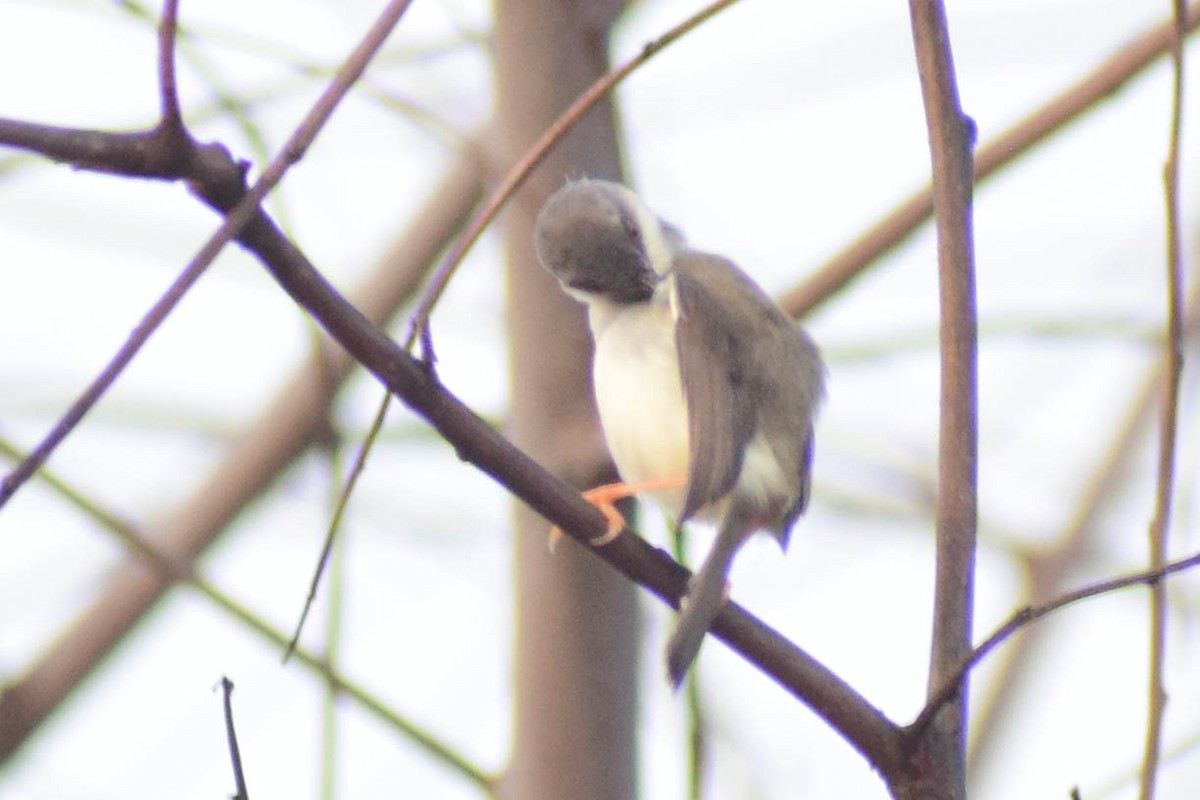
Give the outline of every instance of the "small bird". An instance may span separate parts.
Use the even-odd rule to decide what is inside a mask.
[[[535,241],[538,258],[568,294],[586,304],[594,343],[593,386],[605,439],[623,482],[585,493],[610,519],[609,533],[595,542],[599,544],[620,533],[625,524],[611,501],[636,493],[649,494],[680,523],[697,518],[717,523],[715,544],[691,582],[667,650],[668,677],[678,688],[696,656],[709,626],[727,597],[726,579],[736,551],[755,531],[768,530],[785,550],[792,526],[809,502],[813,451],[813,420],[824,391],[824,367],[816,346],[745,273],[725,258],[689,249],[678,229],[658,219],[630,189],[612,182],[585,179],[567,184],[548,198],[537,219]]]

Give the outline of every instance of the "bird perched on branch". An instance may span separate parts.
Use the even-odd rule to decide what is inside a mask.
[[[585,179],[566,185],[550,197],[539,214],[535,237],[539,261],[557,278],[566,293],[586,304],[594,343],[593,384],[605,438],[623,482],[584,493],[609,517],[609,531],[596,545],[619,534],[625,523],[611,502],[636,493],[650,494],[680,523],[695,518],[717,523],[715,544],[691,582],[667,650],[668,677],[677,688],[697,654],[705,634],[727,596],[726,579],[736,550],[757,530],[769,531],[785,550],[793,524],[809,503],[813,450],[813,419],[823,394],[824,368],[816,346],[745,273],[727,259],[689,249],[679,231],[658,219],[632,191],[617,183]]]

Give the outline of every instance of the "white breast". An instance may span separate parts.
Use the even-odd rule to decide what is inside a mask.
[[[651,303],[617,307],[604,301],[593,301],[589,306],[589,316],[595,341],[594,385],[598,409],[608,446],[623,480],[629,483],[676,477],[681,478],[681,488],[650,493],[671,515],[680,512],[684,496],[682,484],[688,473],[688,436],[686,407],[682,392],[671,311],[664,298],[656,297]]]

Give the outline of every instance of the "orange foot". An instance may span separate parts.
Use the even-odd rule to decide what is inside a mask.
[[[627,483],[621,482],[603,485],[583,492],[583,497],[603,514],[607,521],[607,528],[605,533],[590,540],[590,544],[595,547],[601,547],[614,541],[626,527],[626,520],[615,506],[615,502],[635,495],[639,493],[683,486],[685,479],[681,476],[672,477],[652,479],[635,483]],[[552,552],[564,534],[560,527],[555,526],[551,529],[548,545]]]

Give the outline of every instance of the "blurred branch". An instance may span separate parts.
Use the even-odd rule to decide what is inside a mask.
[[[429,369],[400,348],[335,291],[297,252],[286,258],[277,250],[286,242],[266,223],[253,229],[254,249],[284,289],[313,315],[360,362],[410,408],[430,422],[463,459],[489,475],[549,521],[560,526],[591,553],[674,606],[685,592],[688,573],[666,554],[633,535],[622,536],[600,549],[587,544],[605,531],[608,523],[599,511],[584,500],[577,490],[550,474],[515,447],[444,388]],[[815,710],[881,770],[899,772],[906,769],[896,746],[895,726],[829,670],[733,602],[727,604],[716,619],[712,632]]]
[[[358,362],[364,365],[411,408],[427,419],[460,454],[584,544],[587,550],[675,606],[686,589],[687,572],[666,555],[635,536],[624,536],[599,551],[586,544],[605,530],[606,520],[572,488],[553,476],[512,445],[441,386],[427,368],[399,348],[329,284],[256,204],[302,151],[331,109],[333,97],[328,93],[250,193],[225,184],[215,187],[202,183],[195,187],[202,200],[229,214],[224,224],[191,263],[206,264],[235,231],[238,241],[260,258],[290,296],[309,311]],[[880,770],[897,775],[907,769],[899,749],[898,728],[832,672],[732,602],[717,617],[712,631],[821,715]],[[163,581],[122,571],[127,584],[103,598],[81,622],[94,637],[72,637],[73,643],[87,652],[81,662],[77,653],[59,649],[0,698],[0,715],[17,728],[0,737],[4,755],[17,747],[63,696],[81,680],[80,664],[92,665],[163,591]],[[138,169],[142,162],[135,158],[129,170],[130,149],[120,136],[87,133],[87,138],[114,150],[112,159],[98,158],[91,148],[55,148],[57,139],[48,128],[29,136],[29,125],[0,122],[0,143],[14,144],[88,168],[156,178]],[[289,438],[248,456],[246,467],[287,460],[299,443]],[[189,507],[182,517],[188,528],[209,529],[189,515],[198,514],[208,521],[227,521],[234,512],[222,496],[214,509]],[[270,473],[256,468],[252,474],[264,483],[252,486],[242,484],[250,475],[223,474],[213,477],[241,497],[262,489]],[[240,171],[218,147],[207,151],[227,158],[223,173]],[[182,535],[191,546],[204,544],[191,529]],[[348,64],[365,65],[361,51]],[[209,174],[201,171],[193,184]]]
[[[327,344],[326,354],[316,353],[296,371],[248,428],[240,433],[235,447],[212,469],[208,477],[172,517],[159,526],[156,544],[162,550],[191,560],[205,550],[233,519],[314,443],[329,438],[328,411],[333,398],[351,374],[355,362],[341,350]],[[0,718],[20,720],[21,733],[16,742],[7,733],[0,737],[0,761],[24,740],[170,587],[170,581],[150,576],[133,561],[116,570],[93,604],[18,683],[8,686],[0,700]],[[370,278],[354,292],[356,304],[370,320],[381,324],[415,293],[435,257],[465,221],[481,194],[483,181],[478,163],[466,152],[430,197],[425,208],[383,256]],[[281,650],[287,646],[286,637],[281,637]]]
[[[1075,513],[1054,544],[1027,557],[1031,603],[1043,602],[1060,594],[1066,581],[1087,552],[1097,528],[1096,522],[1105,503],[1121,493],[1121,482],[1143,441],[1142,433],[1164,386],[1166,364],[1160,358],[1138,382],[1139,387],[1093,475],[1086,481]],[[1045,642],[1049,628],[1038,626],[1026,630],[1007,651],[999,672],[992,683],[997,690],[977,711],[973,721],[974,739],[967,772],[975,776],[983,772],[985,761],[993,751],[990,746],[1004,717],[1013,707],[1012,698],[1020,695],[1022,686],[1038,659],[1036,651]],[[1194,336],[1200,333],[1200,284],[1195,284],[1187,299],[1184,323],[1186,335]]]
[[[404,348],[410,350],[419,337],[426,349],[425,359],[433,361],[432,346],[428,331],[429,317],[449,282],[471,248],[510,198],[570,129],[602,98],[628,75],[663,49],[738,0],[716,0],[645,46],[639,54],[600,78],[570,105],[511,169],[476,215],[437,269],[412,317]]]
[[[550,553],[546,545],[546,523],[534,510],[514,501],[511,518],[513,638],[511,644],[511,746],[495,800],[553,797],[557,800],[628,800],[636,794],[637,780],[642,609],[636,586],[573,543]],[[578,174],[621,180],[621,131],[613,97],[597,94],[597,101],[541,162],[538,181],[530,181],[508,201],[502,223],[495,228],[504,255],[505,333],[510,389],[505,429],[512,443],[578,490],[617,479],[596,416],[589,365],[591,350],[578,305],[566,299],[537,259],[533,249],[535,216],[546,195],[544,188]],[[559,0],[496,0],[493,4],[494,71],[496,116],[503,137],[497,143],[497,161],[505,169],[525,156],[574,102],[611,71],[609,39],[621,9],[621,0],[564,3]]]
[[[320,583],[326,568],[329,564],[352,495],[359,479],[364,472],[367,458],[378,438],[385,422],[387,409],[391,402],[391,396],[385,392],[368,431],[365,435],[346,477],[339,487],[314,574],[292,637],[283,655],[283,662],[287,661],[297,646],[305,623],[316,599]]]
[[[1014,614],[960,663],[930,695],[930,699],[917,718],[906,730],[911,737],[920,737],[943,705],[956,696],[960,691],[959,684],[974,666],[1017,631],[1069,605],[1094,597],[1138,585],[1154,586],[1162,582],[1165,577],[1200,566],[1200,552],[1188,557],[1137,573],[1097,582],[1064,594],[1044,604],[1025,606]]]
[[[553,479],[459,403],[424,366],[410,358],[342,299],[260,211],[251,211],[249,221],[237,238],[260,257],[290,294],[322,321],[347,348],[413,408],[430,420],[462,457],[478,465],[536,509],[584,541],[597,533],[604,521],[571,488]],[[892,776],[910,768],[897,745],[895,726],[822,666],[732,604],[719,616],[713,632],[755,662],[832,724],[880,770]],[[40,144],[32,150],[91,169],[160,178],[196,177],[193,165],[173,166],[170,175],[154,158],[153,133],[108,135],[31,126],[0,120],[0,143],[20,144],[21,137]],[[632,536],[626,536],[596,554],[670,602],[676,602],[684,587],[685,573],[662,554]],[[216,145],[198,147],[195,153],[213,159],[208,168],[225,170],[233,177],[226,203],[230,206],[245,195],[240,168]],[[290,454],[309,440],[316,424],[311,417],[300,436],[282,448]],[[267,468],[253,473],[248,490],[257,492],[274,473]],[[227,209],[201,188],[197,191],[217,208]]]
[[[941,402],[934,608],[929,691],[941,685],[971,649],[977,508],[976,486],[978,445],[976,352],[977,334],[972,219],[972,152],[975,124],[961,109],[944,6],[937,0],[910,0],[914,44],[929,133],[933,179],[933,203],[937,230],[940,301]],[[965,773],[967,688],[965,682],[956,685],[959,693],[939,709],[935,724],[908,741],[926,765],[933,798],[965,798]]]
[[[1149,529],[1150,568],[1159,568],[1165,563],[1174,491],[1180,379],[1182,368],[1183,311],[1183,267],[1179,196],[1180,146],[1184,69],[1185,6],[1182,0],[1173,0],[1175,23],[1171,46],[1173,73],[1173,86],[1168,154],[1164,175],[1167,246],[1167,328],[1163,352],[1164,368],[1159,435],[1159,456],[1154,514]],[[1147,726],[1139,791],[1141,800],[1153,800],[1157,781],[1166,699],[1165,678],[1167,599],[1165,582],[1157,581],[1150,585],[1150,646]]]
[[[1140,780],[1140,766],[1125,769],[1106,781],[1099,784],[1089,790],[1086,800],[1103,800],[1117,795],[1129,796],[1127,789]],[[1200,747],[1200,732],[1194,731],[1170,748],[1162,757],[1160,765],[1181,766],[1180,762],[1195,757]]]
[[[1174,21],[1168,20],[1136,37],[1091,72],[1030,115],[979,148],[974,159],[975,181],[980,183],[1035,147],[1114,93],[1169,51],[1174,37]],[[818,268],[805,280],[777,300],[792,317],[802,317],[846,286],[876,260],[903,242],[933,215],[933,190],[931,185],[913,194],[846,248]],[[1189,34],[1200,25],[1200,1],[1188,6],[1185,24]]]
[[[135,526],[81,495],[48,470],[41,470],[39,478],[120,542],[135,558],[134,566],[127,566],[118,576],[132,582],[144,581],[149,570],[165,585],[182,584],[194,590],[245,628],[276,648],[282,649],[287,643],[287,637],[204,578],[190,560],[181,558],[147,536]],[[377,697],[335,671],[328,662],[299,647],[295,652],[296,660],[315,672],[330,686],[349,697],[385,724],[400,732],[435,758],[480,787],[486,787],[490,779],[484,771],[428,732],[384,705]],[[32,729],[30,711],[43,711],[45,691],[55,692],[62,675],[75,671],[83,673],[93,664],[89,661],[73,662],[67,654],[50,664],[40,663],[33,672],[6,686],[0,698],[0,762],[4,761],[28,736]],[[82,623],[80,635],[72,635],[71,640],[85,639],[89,633],[103,638],[108,632],[100,625],[98,630]],[[11,458],[20,458],[20,451],[0,437],[0,453]],[[83,618],[83,623],[96,614],[90,613]],[[77,646],[70,653],[78,652],[83,647]]]
[[[324,657],[332,672],[341,670],[340,660],[344,638],[345,602],[348,587],[346,579],[346,537],[337,538],[330,556],[322,555],[320,569],[328,562],[330,569],[329,599],[326,609],[323,648]],[[323,800],[334,800],[337,796],[336,790],[339,762],[340,726],[339,692],[335,684],[324,682],[321,706],[320,788],[319,797]],[[344,469],[340,448],[328,448],[325,452],[331,468],[330,481],[331,494],[335,497],[340,495]],[[285,654],[285,658],[294,651],[303,621],[301,620]],[[334,515],[338,521],[330,524],[331,531],[341,520],[340,505]]]
[[[194,192],[227,215],[223,223],[136,328],[112,360],[39,445],[0,484],[0,509],[44,462],[103,395],[228,242],[263,213],[258,206],[292,165],[296,164],[407,9],[411,0],[392,0],[281,150],[249,192],[242,192],[244,168],[233,164],[223,147],[196,145],[177,118],[165,117],[157,128],[145,133],[118,135],[53,128],[0,119],[0,143],[22,147],[80,167],[135,176],[165,178],[187,177]],[[173,81],[173,70],[165,69],[161,78]],[[175,108],[176,101],[164,101],[165,108]],[[174,16],[164,15],[164,30]],[[114,164],[128,165],[128,169],[114,169]]]
[[[1031,340],[1048,347],[1061,344],[1074,345],[1083,340],[1093,343],[1109,341],[1115,344],[1125,344],[1148,350],[1159,347],[1162,337],[1161,328],[1123,314],[1083,313],[1067,318],[1060,316],[1021,315],[1003,316],[993,313],[980,322],[979,336],[993,343],[1008,340]],[[930,351],[937,343],[937,329],[931,325],[914,326],[907,329],[898,326],[889,334],[881,334],[840,345],[822,346],[822,354],[828,362],[841,365],[875,362]]]

